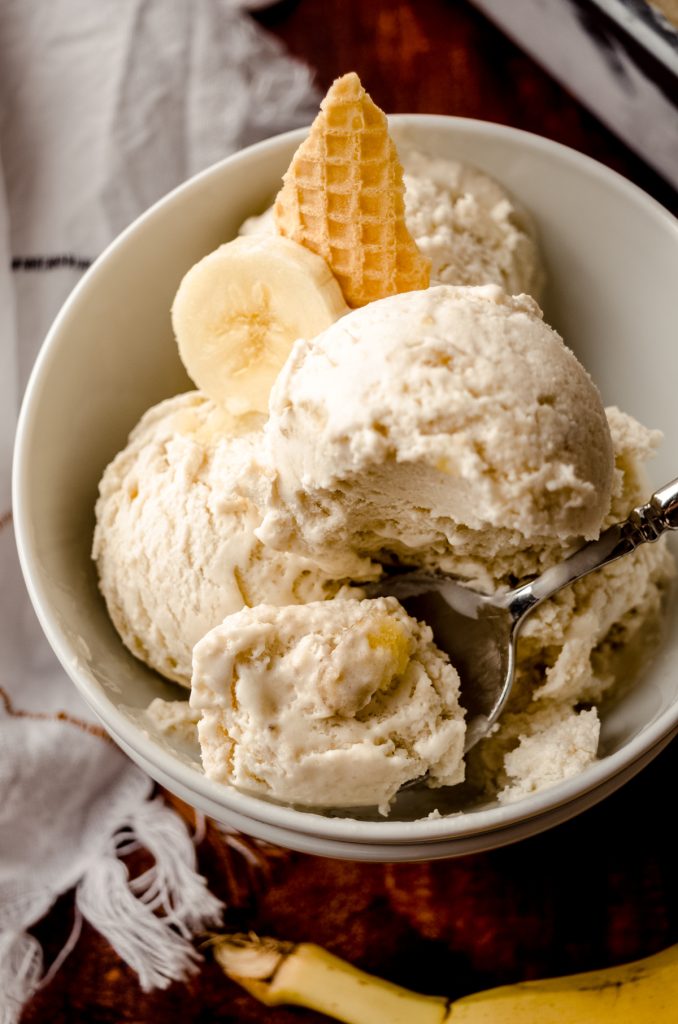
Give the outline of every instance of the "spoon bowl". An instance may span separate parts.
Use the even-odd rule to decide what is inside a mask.
[[[399,599],[409,614],[431,626],[437,646],[446,653],[460,676],[461,686],[460,702],[466,711],[466,752],[486,734],[498,717],[509,694],[514,679],[516,623],[504,600],[505,595],[489,596],[481,594],[448,577],[415,571],[388,577],[367,588],[370,595],[390,595]]]

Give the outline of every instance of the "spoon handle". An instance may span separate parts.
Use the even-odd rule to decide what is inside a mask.
[[[615,524],[603,532],[598,539],[585,545],[559,564],[545,571],[541,576],[506,595],[506,606],[516,622],[537,604],[550,597],[566,586],[588,574],[630,553],[643,543],[656,541],[666,530],[678,528],[678,478],[656,491],[648,502],[634,509],[625,521]]]

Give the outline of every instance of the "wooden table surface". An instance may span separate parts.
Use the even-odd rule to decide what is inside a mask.
[[[200,865],[214,891],[229,901],[227,925],[294,940],[316,941],[369,970],[420,990],[455,995],[514,980],[589,969],[646,955],[678,940],[678,878],[673,827],[678,746],[674,743],[620,792],[575,819],[533,839],[489,853],[422,865],[363,865],[290,854],[270,855],[254,870],[232,851],[213,825],[199,848]],[[569,145],[621,172],[677,213],[677,194],[535,64],[463,0],[287,0],[256,18],[315,70],[322,90],[346,70],[355,69],[377,102],[389,112],[429,112],[470,116],[517,126]],[[141,993],[132,972],[122,964],[104,940],[86,925],[77,946],[53,982],[30,1001],[21,1020],[27,1024],[59,1024],[131,1022],[312,1022],[326,1019],[302,1009],[266,1010],[224,978],[212,962],[190,983],[150,994]],[[66,895],[36,929],[49,963],[67,936],[72,922],[72,896]],[[141,869],[143,854],[130,861],[131,872]]]

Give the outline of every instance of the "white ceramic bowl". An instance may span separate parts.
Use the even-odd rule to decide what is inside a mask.
[[[507,843],[555,824],[591,805],[633,775],[665,745],[678,728],[678,613],[674,601],[667,641],[635,687],[604,716],[603,758],[577,777],[509,806],[492,805],[448,818],[413,820],[407,797],[394,820],[355,820],[295,810],[231,790],[203,777],[193,755],[145,730],[139,713],[153,697],[183,695],[135,660],[118,639],[99,595],[90,554],[94,502],[101,473],[145,408],[189,385],[178,359],[168,312],[180,278],[193,262],[234,234],[244,217],[265,207],[304,132],[299,130],[258,144],[209,169],[165,197],[121,235],[86,274],[58,316],[41,351],[28,388],[20,420],[15,458],[15,522],[21,560],[31,597],[47,637],[67,672],[120,746],[154,778],[198,808],[249,833],[306,852],[364,860],[426,859],[468,853]],[[594,376],[607,403],[615,403],[667,435],[653,470],[656,485],[678,475],[678,348],[675,337],[676,270],[678,266],[678,224],[665,210],[620,176],[571,150],[530,134],[491,124],[455,118],[416,115],[393,117],[393,124],[426,151],[469,161],[501,180],[536,216],[549,276],[546,313]]]

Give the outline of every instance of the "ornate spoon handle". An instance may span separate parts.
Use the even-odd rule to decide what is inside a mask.
[[[655,541],[668,529],[678,529],[678,479],[666,485],[653,494],[647,503],[633,510],[627,520],[630,539],[635,540],[636,544]]]
[[[614,525],[603,532],[598,539],[585,545],[561,563],[547,570],[538,578],[506,595],[505,605],[517,623],[534,606],[575,581],[631,552],[641,544],[655,542],[665,531],[678,528],[678,478],[655,492],[648,502],[634,509],[625,521]]]

